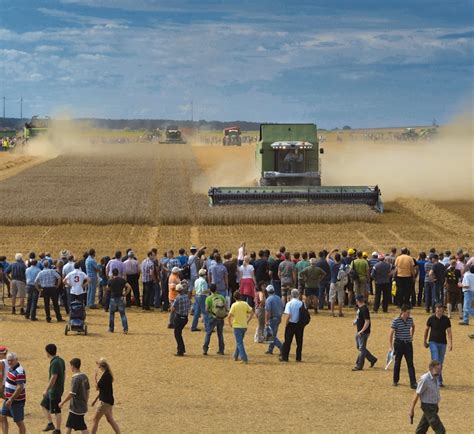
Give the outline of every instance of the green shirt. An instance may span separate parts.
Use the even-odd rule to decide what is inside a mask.
[[[298,278],[301,278],[301,272],[310,265],[310,262],[307,260],[300,260],[296,265],[297,272]]]
[[[327,274],[321,268],[313,265],[310,265],[300,272],[301,278],[304,280],[306,288],[313,289],[319,288],[321,279]]]
[[[54,356],[50,361],[49,374],[49,379],[54,375],[58,375],[55,383],[49,391],[49,395],[51,399],[60,399],[64,391],[65,371],[65,363],[63,359],[58,356]]]
[[[208,312],[213,318],[214,316],[212,313],[213,300],[216,298],[220,298],[225,304],[226,299],[222,295],[215,293],[216,294],[212,294],[206,297],[205,304]]]
[[[356,271],[358,275],[360,280],[366,280],[368,275],[369,265],[367,260],[363,259],[357,259],[352,262],[352,263],[351,267]]]

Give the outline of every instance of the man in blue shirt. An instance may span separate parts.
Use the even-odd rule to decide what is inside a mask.
[[[273,350],[275,346],[279,349],[281,354],[283,344],[281,342],[277,337],[279,325],[280,325],[283,312],[283,304],[281,298],[275,294],[275,288],[271,285],[266,286],[267,296],[265,303],[265,317],[266,325],[270,327],[272,330],[274,341],[269,344],[266,354],[273,354]]]
[[[222,259],[219,253],[214,255],[215,264],[209,268],[209,284],[215,284],[217,288],[217,293],[225,297],[228,295],[228,275],[227,268],[222,264]]]
[[[86,274],[87,274],[89,280],[87,296],[87,306],[92,309],[96,309],[95,302],[96,291],[98,279],[98,273],[100,270],[100,265],[96,262],[95,257],[96,253],[94,249],[90,249],[89,254],[85,261]]]
[[[29,261],[30,265],[26,270],[26,289],[28,296],[25,317],[33,321],[37,321],[36,313],[39,293],[35,285],[35,281],[37,276],[41,270],[39,267],[36,259],[34,259]]]
[[[19,300],[19,305],[21,310],[20,314],[25,315],[24,302],[26,286],[26,279],[25,275],[26,267],[25,263],[23,261],[21,253],[17,253],[15,256],[15,262],[11,263],[6,269],[6,273],[10,278],[10,290],[12,298],[12,314],[16,314],[16,298],[20,299]]]

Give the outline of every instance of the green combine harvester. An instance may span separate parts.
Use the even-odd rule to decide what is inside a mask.
[[[33,116],[31,121],[25,123],[24,128],[23,137],[25,141],[27,141],[33,138],[48,134],[50,120],[49,117],[42,119],[37,116]]]
[[[166,128],[164,140],[160,140],[159,143],[172,144],[184,144],[188,143],[184,139],[182,133],[179,128],[178,126],[169,126]]]
[[[383,206],[380,189],[376,186],[321,186],[320,155],[325,151],[320,148],[317,138],[317,127],[313,124],[261,124],[260,129],[260,139],[256,146],[256,164],[260,174],[259,187],[211,187],[208,193],[210,205],[247,204],[255,203],[260,204],[318,203],[329,204],[345,203],[354,204],[367,204],[379,212],[383,212]]]

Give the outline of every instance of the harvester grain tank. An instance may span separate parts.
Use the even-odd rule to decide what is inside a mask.
[[[335,203],[366,204],[383,213],[380,189],[376,186],[321,186],[321,173],[320,156],[324,151],[319,146],[317,138],[317,127],[313,124],[261,124],[260,129],[260,138],[256,146],[255,160],[260,177],[257,187],[210,187],[208,194],[211,205],[241,204],[254,203]]]
[[[236,126],[232,126],[234,127],[229,127],[224,129],[223,131],[224,135],[223,140],[223,145],[226,146],[241,146],[241,132],[240,127]]]
[[[39,136],[46,135],[49,129],[50,119],[49,117],[41,118],[37,116],[33,116],[31,120],[25,123],[24,128],[23,137],[25,141]]]
[[[178,126],[173,125],[167,127],[165,133],[165,138],[164,140],[160,140],[160,143],[177,144],[186,144],[186,142],[183,137],[182,133]]]

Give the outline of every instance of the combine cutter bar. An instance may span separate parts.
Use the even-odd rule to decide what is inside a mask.
[[[383,212],[383,204],[381,198],[381,193],[378,186],[373,187],[359,186],[314,186],[302,187],[280,186],[278,187],[255,187],[251,188],[241,187],[211,187],[208,193],[210,206],[218,205],[237,204],[272,204],[279,203],[283,204],[292,203],[310,203],[335,204],[339,203],[358,204],[366,204],[373,207],[378,212]]]

